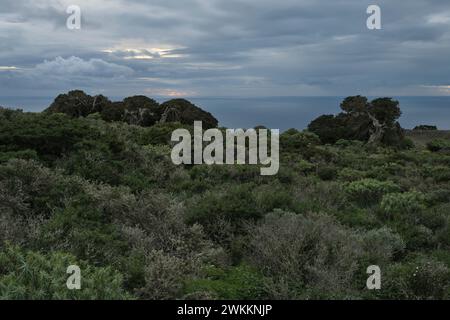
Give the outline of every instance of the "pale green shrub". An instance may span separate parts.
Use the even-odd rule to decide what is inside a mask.
[[[362,204],[372,204],[377,202],[381,199],[383,195],[394,192],[399,192],[400,190],[399,186],[394,183],[390,181],[381,181],[374,179],[365,179],[361,180],[355,181],[346,185],[345,189],[348,195],[351,199],[356,201]]]

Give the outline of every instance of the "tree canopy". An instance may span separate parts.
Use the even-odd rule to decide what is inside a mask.
[[[129,124],[147,127],[152,126],[159,122],[179,122],[183,124],[191,125],[196,121],[202,121],[205,128],[213,128],[218,126],[218,120],[211,114],[196,106],[187,100],[183,99],[173,99],[160,104],[156,100],[141,95],[129,97],[119,102],[112,102],[106,97],[102,95],[91,96],[80,90],[74,90],[64,94],[59,95],[50,106],[43,112],[48,113],[63,113],[73,118],[84,117],[97,113],[106,121],[116,121],[125,122]]]

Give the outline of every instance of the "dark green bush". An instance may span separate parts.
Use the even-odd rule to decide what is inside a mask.
[[[436,139],[428,143],[427,144],[427,149],[433,152],[438,152],[444,150],[450,150],[450,141],[442,139]]]
[[[337,176],[337,169],[331,166],[322,166],[318,165],[320,166],[317,169],[317,173],[320,179],[326,181],[335,180],[335,179]]]
[[[421,125],[414,127],[414,129],[412,130],[419,131],[434,131],[438,130],[437,126],[431,125]]]
[[[73,150],[76,144],[86,139],[97,139],[100,135],[95,129],[90,127],[86,122],[79,119],[72,119],[63,114],[36,114],[15,112],[9,119],[0,118],[0,151],[5,152],[14,152],[28,150],[33,150],[44,160],[53,160],[60,156]]]
[[[233,300],[240,300],[259,299],[264,297],[264,287],[263,278],[261,274],[253,268],[246,265],[239,265],[225,270],[214,267],[207,268],[204,272],[204,276],[199,279],[188,280],[185,285],[184,291],[188,297],[206,296],[218,299]]]
[[[115,262],[116,257],[126,254],[126,244],[120,237],[118,226],[111,224],[111,217],[105,216],[100,210],[93,208],[88,205],[81,205],[76,207],[69,207],[60,211],[56,211],[50,220],[44,224],[41,231],[40,242],[43,247],[56,251],[63,251],[68,252],[89,262],[94,265],[107,265]]]

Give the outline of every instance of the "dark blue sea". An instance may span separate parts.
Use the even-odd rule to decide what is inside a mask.
[[[291,128],[304,129],[310,121],[323,114],[334,114],[340,111],[339,105],[344,97],[275,97],[253,98],[198,98],[188,98],[198,106],[210,112],[220,121],[220,125],[231,128],[249,128],[258,125],[264,125],[269,128],[284,130]],[[400,103],[403,114],[400,121],[404,128],[412,128],[417,125],[424,124],[437,125],[439,129],[450,129],[450,96],[441,96],[439,97],[395,97]],[[26,111],[40,112],[51,103],[54,98],[38,97],[0,97],[0,105],[15,108],[19,107]],[[121,97],[117,97],[112,100],[121,100]],[[161,102],[165,100],[161,98],[156,99]]]

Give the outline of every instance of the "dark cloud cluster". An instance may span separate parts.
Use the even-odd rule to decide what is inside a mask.
[[[450,91],[450,63],[450,3],[446,0],[373,1],[363,0],[185,0],[181,1],[155,0],[77,0],[82,12],[82,30],[70,30],[66,28],[66,8],[74,3],[70,0],[0,0],[0,95],[22,95],[27,94],[54,95],[62,90],[77,88],[116,96],[133,94],[213,96],[338,95],[358,94],[375,95],[448,95]],[[366,8],[371,4],[378,4],[382,10],[382,30],[367,30],[366,25]]]

